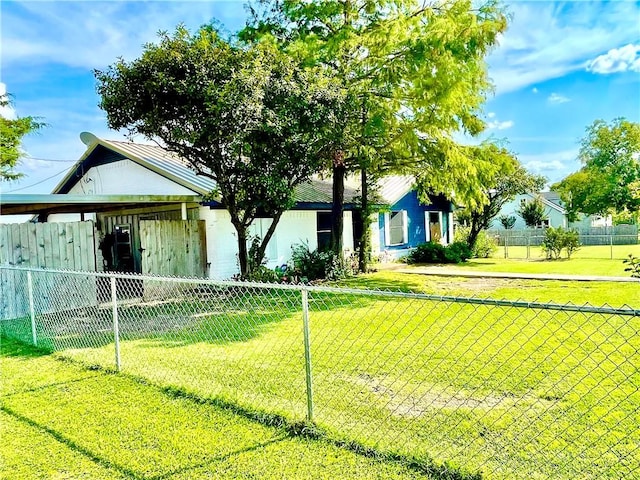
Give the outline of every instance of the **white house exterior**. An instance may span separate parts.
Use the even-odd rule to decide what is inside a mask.
[[[88,145],[85,153],[52,192],[56,194],[90,195],[206,195],[216,186],[212,180],[195,174],[178,158],[161,148],[156,146],[104,140],[89,134],[83,134],[82,138]],[[109,233],[115,226],[127,224],[132,236],[136,235],[136,223],[141,219],[202,219],[206,226],[206,253],[209,278],[228,279],[239,272],[236,233],[227,210],[215,201],[204,202],[106,213],[83,214],[83,219],[96,221],[102,235]],[[331,210],[331,183],[316,180],[296,190],[297,206],[283,214],[266,251],[267,264],[270,268],[287,263],[291,254],[291,247],[295,244],[306,243],[312,251],[318,244],[318,216]],[[270,217],[256,220],[251,228],[251,235],[264,235],[271,221]],[[45,221],[54,222],[80,220],[80,214],[51,214]],[[343,239],[345,250],[353,250],[353,228],[345,228]],[[352,212],[347,210],[344,214],[345,227],[352,225]],[[132,240],[132,255],[138,255],[135,248],[144,249]],[[348,188],[345,197],[349,202],[353,194]]]

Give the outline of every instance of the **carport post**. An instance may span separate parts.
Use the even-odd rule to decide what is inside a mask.
[[[32,275],[31,271],[27,271],[27,277],[28,291],[30,314],[31,319],[32,341],[34,346],[37,346],[37,337],[35,315],[34,301],[33,288],[33,284]]]
[[[119,331],[118,317],[116,287],[116,278],[111,276],[111,290],[112,300],[113,322],[114,339],[115,349],[115,357],[116,369],[119,373],[121,369],[120,358]]]
[[[312,373],[311,361],[310,344],[309,317],[308,302],[308,292],[306,288],[302,288],[301,292],[302,296],[303,318],[304,345],[305,359],[306,392],[307,400],[307,422],[313,422],[313,396]]]

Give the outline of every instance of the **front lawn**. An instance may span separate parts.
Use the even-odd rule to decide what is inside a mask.
[[[451,472],[455,479],[482,473],[484,478],[621,478],[629,475],[640,462],[638,420],[640,372],[640,327],[634,317],[451,301],[311,291],[309,308],[314,418],[326,439],[406,459],[426,471]],[[277,416],[292,424],[303,420],[307,412],[301,296],[297,290],[238,288],[206,291],[200,287],[193,298],[163,296],[162,300],[120,306],[122,373],[164,388],[235,407],[267,419]],[[45,325],[39,336],[53,335],[49,345],[62,350],[56,355],[105,368],[114,368],[114,345],[73,330],[73,318],[39,318]],[[423,276],[384,272],[350,281],[379,287],[422,287]],[[87,328],[93,311],[78,315],[78,327]],[[163,465],[161,458],[149,460],[151,465]],[[450,279],[453,294],[456,290],[455,279]],[[45,407],[46,394],[37,405]]]
[[[420,267],[407,267],[407,271],[413,270],[417,273],[410,274],[391,270],[383,270],[365,275],[361,275],[339,282],[338,285],[350,287],[420,292],[435,295],[476,297],[562,304],[569,303],[580,305],[588,304],[598,306],[607,304],[616,307],[628,305],[640,310],[640,283],[625,283],[569,281],[483,278],[449,277],[419,274]],[[514,261],[496,263],[492,260],[485,261],[473,260],[473,263],[465,268],[476,268],[480,271],[497,271],[498,267],[504,267],[504,271],[516,272],[520,264],[527,268],[534,262]],[[497,267],[492,270],[484,265]],[[449,270],[452,266],[446,265],[445,269]]]
[[[337,478],[400,479],[415,479],[416,472],[392,462],[377,461],[321,441],[291,436],[284,429],[265,426],[220,407],[165,393],[151,386],[141,384],[129,378],[87,369],[3,338],[1,346],[2,391],[0,398],[0,428],[3,440],[0,444],[0,478],[10,480],[64,478],[69,479],[164,479],[171,480],[199,478],[224,479],[250,478],[271,479],[333,479]]]

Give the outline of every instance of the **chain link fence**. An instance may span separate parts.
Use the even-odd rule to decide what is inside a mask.
[[[576,257],[594,259],[625,259],[631,254],[640,255],[640,242],[638,233],[630,234],[601,234],[579,233],[579,241],[581,246],[575,254]],[[494,255],[506,258],[521,259],[529,259],[544,258],[545,255],[541,247],[544,239],[544,229],[536,230],[497,230],[488,232],[489,236],[494,239],[499,251]]]
[[[116,370],[159,386],[217,401],[270,418],[278,417],[292,424],[308,421],[320,435],[350,447],[406,460],[428,472],[441,473],[440,478],[640,479],[640,309],[529,303],[310,286],[274,285],[129,275],[34,270],[0,267],[2,333],[90,366]]]

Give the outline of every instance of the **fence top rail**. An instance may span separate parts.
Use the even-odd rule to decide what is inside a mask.
[[[598,307],[589,304],[579,305],[569,303],[561,304],[515,300],[503,300],[475,297],[444,296],[413,292],[336,287],[302,284],[284,284],[210,279],[190,277],[163,276],[108,272],[87,272],[14,266],[8,265],[0,265],[0,270],[35,272],[47,274],[58,274],[77,275],[110,278],[133,279],[151,281],[162,281],[176,283],[186,283],[224,287],[237,287],[263,289],[270,289],[314,292],[318,293],[345,294],[375,297],[420,299],[450,303],[454,303],[548,310],[640,317],[640,310],[627,305],[620,307],[613,307],[606,305]]]

